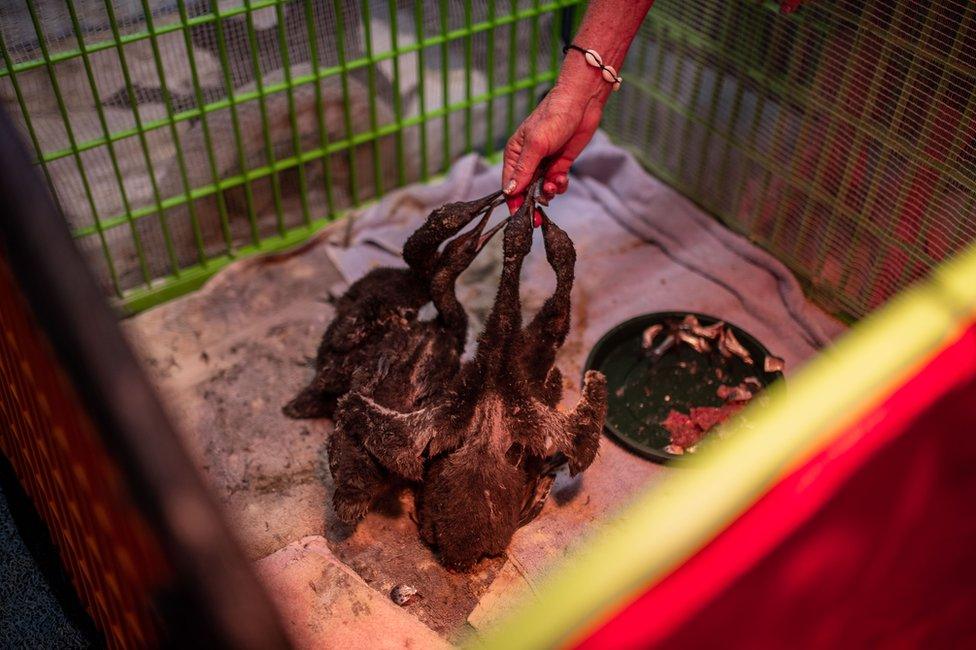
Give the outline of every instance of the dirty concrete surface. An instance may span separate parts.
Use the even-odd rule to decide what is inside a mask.
[[[286,632],[296,647],[319,648],[372,648],[379,649],[420,648],[434,650],[451,647],[447,642],[381,593],[373,589],[345,564],[336,558],[324,539],[318,536],[309,536],[294,542],[256,563],[257,574],[282,610],[282,619]],[[396,630],[398,634],[384,634],[383,630]]]
[[[414,501],[408,489],[392,489],[354,531],[337,521],[331,505],[332,484],[323,449],[333,423],[328,419],[294,421],[282,415],[280,409],[311,376],[310,362],[333,312],[328,300],[330,290],[342,291],[342,282],[320,242],[342,234],[336,227],[294,253],[239,262],[212,279],[201,291],[124,321],[123,328],[164,397],[191,454],[224,509],[248,557],[257,561],[308,535],[322,536],[333,554],[385,598],[396,584],[416,586],[421,596],[405,610],[445,638],[456,641],[471,631],[466,620],[504,562],[504,558],[486,559],[468,573],[452,573],[438,564],[433,553],[421,543],[412,517]],[[472,269],[474,283],[485,270]],[[473,309],[484,314],[488,302]]]

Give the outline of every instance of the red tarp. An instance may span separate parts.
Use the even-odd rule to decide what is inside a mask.
[[[972,516],[976,497],[976,330],[975,326],[933,358],[915,376],[836,438],[823,450],[772,488],[736,521],[671,574],[637,598],[580,644],[582,648],[713,647],[732,643],[737,647],[964,647],[976,642],[976,517]]]

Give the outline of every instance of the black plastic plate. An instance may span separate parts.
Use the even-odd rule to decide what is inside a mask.
[[[663,449],[670,444],[670,434],[660,425],[672,408],[688,414],[692,407],[720,406],[725,402],[715,393],[721,384],[736,385],[748,377],[754,377],[765,387],[783,376],[781,372],[763,372],[763,360],[770,352],[751,335],[733,324],[725,322],[756,362],[752,367],[737,357],[723,358],[717,351],[699,353],[687,345],[677,345],[654,362],[642,349],[642,334],[650,326],[675,319],[679,321],[689,314],[695,315],[704,327],[720,320],[712,316],[691,312],[657,312],[636,317],[616,326],[600,339],[589,355],[584,368],[601,370],[608,379],[608,412],[605,428],[609,435],[639,455],[654,460],[669,460],[686,457],[673,455]],[[718,368],[723,373],[724,381],[718,378]]]

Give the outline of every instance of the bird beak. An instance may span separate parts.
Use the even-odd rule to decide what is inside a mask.
[[[477,252],[480,252],[496,233],[504,228],[511,219],[520,212],[516,212],[516,215],[509,215],[502,219],[499,223],[480,235],[477,245]],[[476,231],[481,232],[486,225],[494,208],[504,203],[508,199],[500,192],[492,196],[495,198],[486,206],[486,211],[480,222],[476,225],[472,232]],[[535,203],[535,196],[529,196],[526,203]]]
[[[486,209],[490,211],[497,207],[506,201],[508,199],[500,189],[480,199],[481,203],[481,206],[478,211]]]
[[[494,235],[506,225],[511,217],[509,216],[501,220],[501,221],[486,232],[481,235],[478,241],[477,248],[479,253],[487,243],[491,240]],[[486,215],[481,224],[479,222],[478,230],[482,229],[487,222],[487,217],[491,215]]]

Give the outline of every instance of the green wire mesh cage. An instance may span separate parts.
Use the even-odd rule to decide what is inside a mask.
[[[555,76],[562,12],[576,2],[351,2],[340,0],[211,2],[207,0],[80,1],[5,3],[1,10],[3,64],[0,81],[4,102],[15,110],[80,245],[87,250],[106,288],[129,310],[144,308],[195,287],[226,262],[247,254],[292,246],[338,215],[395,187],[438,175],[460,154],[475,150],[492,156]]]
[[[460,154],[474,150],[492,156],[556,76],[562,30],[582,13],[575,0],[450,1],[236,0],[87,0],[31,2],[20,0],[0,6],[0,97],[19,121],[78,241],[109,292],[123,308],[133,312],[193,289],[231,259],[293,245],[339,215],[394,188],[440,174]],[[973,5],[962,0],[932,2],[820,0],[784,16],[775,2],[658,1],[637,37],[623,72],[627,82],[609,104],[603,127],[659,177],[788,263],[822,305],[851,319],[862,316],[976,236],[976,131]]]
[[[604,126],[655,174],[734,228],[772,252],[806,282],[810,295],[828,309],[848,318],[860,318],[976,238],[976,57],[975,5],[964,1],[929,2],[829,0],[805,3],[800,11],[783,16],[773,2],[657,2],[632,49],[624,73],[628,82],[610,106]]]

